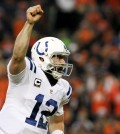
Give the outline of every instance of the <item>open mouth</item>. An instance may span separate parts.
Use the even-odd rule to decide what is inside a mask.
[[[64,73],[64,68],[63,67],[59,67],[55,69],[60,73]]]

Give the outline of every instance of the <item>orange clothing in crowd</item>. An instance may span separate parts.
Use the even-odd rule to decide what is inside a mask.
[[[110,92],[111,102],[112,102],[114,106],[114,110],[112,111],[114,111],[114,115],[119,116],[120,116],[120,85],[119,81],[118,81],[114,83],[112,87],[111,94]]]
[[[115,12],[119,12],[120,10],[120,0],[107,0],[108,5],[110,5]]]
[[[24,20],[16,20],[18,19],[14,20],[13,25],[13,29],[14,37],[16,37],[24,25]]]
[[[0,111],[4,103],[5,99],[8,86],[8,79],[6,78],[1,78],[0,81]]]
[[[103,134],[115,134],[115,129],[112,123],[113,122],[106,122],[104,125],[103,130]]]
[[[115,126],[115,128],[118,134],[120,134],[120,121],[118,121],[120,120],[116,121]]]
[[[91,98],[91,109],[93,114],[98,115],[105,115],[109,113],[109,107],[110,109],[109,101],[106,94],[105,93],[103,89],[103,87],[99,86],[101,87],[96,88],[98,89],[94,91]]]

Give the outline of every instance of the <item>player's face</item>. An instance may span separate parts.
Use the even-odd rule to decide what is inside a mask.
[[[60,73],[63,73],[64,67],[62,66],[64,66],[66,62],[65,61],[65,57],[60,55],[57,55],[52,57],[52,61],[54,65],[56,71]]]
[[[65,64],[65,60],[64,56],[63,56],[57,55],[59,56],[53,56],[52,59],[54,64]]]

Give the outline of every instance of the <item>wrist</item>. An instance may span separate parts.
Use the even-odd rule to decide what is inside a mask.
[[[26,23],[30,25],[30,26],[34,26],[35,22],[31,22],[27,20],[26,19]]]
[[[60,130],[56,130],[51,133],[53,134],[64,134],[64,132]]]

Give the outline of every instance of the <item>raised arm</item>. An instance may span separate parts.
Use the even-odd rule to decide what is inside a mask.
[[[40,5],[36,5],[36,6],[31,7],[26,11],[26,15],[27,19],[24,25],[24,26],[18,35],[15,41],[15,43],[13,53],[10,64],[9,69],[9,70],[11,74],[15,75],[21,72],[26,66],[25,62],[25,58],[29,44],[29,42],[31,35],[34,24],[40,19],[43,13],[43,10],[42,10]]]

